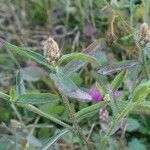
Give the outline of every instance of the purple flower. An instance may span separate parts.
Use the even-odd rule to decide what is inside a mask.
[[[90,94],[93,100],[97,102],[104,100],[103,99],[103,97],[100,93],[96,88],[92,88],[90,91]]]
[[[121,96],[121,91],[116,90],[114,93],[115,97],[117,97]]]

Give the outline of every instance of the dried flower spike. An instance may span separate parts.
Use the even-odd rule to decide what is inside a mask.
[[[43,43],[44,47],[43,48],[44,52],[44,56],[45,56],[47,61],[52,64],[55,64],[59,58],[60,56],[60,51],[57,43],[50,37],[45,41]]]
[[[150,29],[147,23],[143,23],[140,28],[139,32],[140,36],[140,40],[144,42],[144,44],[146,44],[150,42]]]
[[[140,28],[140,36],[141,38],[145,38],[147,33],[149,29],[149,27],[147,23],[143,23]]]

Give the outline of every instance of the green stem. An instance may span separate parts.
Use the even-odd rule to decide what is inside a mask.
[[[64,127],[69,129],[69,130],[73,131],[72,127],[67,124],[64,122],[58,119],[57,118],[45,113],[45,112],[42,111],[38,109],[32,105],[28,104],[24,105],[18,105],[21,106],[35,113],[48,119],[54,122],[55,123],[60,125]]]
[[[82,132],[81,129],[78,124],[75,116],[75,111],[74,113],[73,109],[70,104],[69,100],[63,95],[62,94],[62,98],[67,110],[70,117],[72,121],[75,128],[75,132],[82,141],[86,143],[88,147],[86,148],[89,148],[89,145],[91,147],[88,142],[86,138]]]
[[[14,111],[16,114],[20,122],[24,128],[25,129],[27,130],[26,126],[23,121],[21,116],[14,104],[12,102],[11,106]]]
[[[145,72],[146,78],[148,80],[150,80],[150,77],[147,64],[146,57],[143,49],[142,52],[142,58],[143,64],[143,68]]]

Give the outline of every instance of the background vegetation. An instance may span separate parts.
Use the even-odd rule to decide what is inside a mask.
[[[38,53],[43,54],[43,41],[47,40],[50,35],[58,44],[62,54],[67,54],[75,52],[80,52],[87,47],[97,39],[103,38],[102,42],[106,41],[106,47],[100,47],[101,51],[95,57],[103,67],[116,63],[123,60],[135,60],[139,59],[139,54],[140,50],[135,41],[139,38],[136,33],[139,31],[141,25],[145,22],[150,25],[150,0],[113,0],[109,1],[103,0],[19,0],[0,0],[0,36],[4,38],[8,42],[21,47],[30,49]],[[71,132],[65,130],[59,125],[47,119],[28,110],[7,101],[3,101],[0,97],[0,150],[15,150],[26,149],[31,150],[40,149],[45,141],[51,140],[47,142],[52,146],[48,148],[43,147],[43,150],[49,149],[58,150],[74,150],[87,149],[82,146],[81,140]],[[47,68],[40,65],[34,60],[25,58],[18,54],[12,52],[10,48],[0,48],[0,91],[8,94],[13,97],[17,81],[23,80],[25,84],[26,92],[52,93],[58,95],[59,92],[50,76]],[[144,113],[139,113],[137,108],[134,114],[132,112],[128,117],[125,134],[119,129],[121,125],[113,133],[109,141],[106,149],[114,150],[116,149],[143,150],[150,149],[150,104]],[[112,83],[113,79],[116,77],[117,73],[108,76],[98,74],[95,66],[89,64],[74,73],[71,77],[75,84],[87,91],[96,86],[102,81],[105,85]],[[128,70],[128,77],[122,79],[118,89],[122,94],[116,99],[127,100],[133,92],[135,86],[142,81],[150,80],[149,75],[150,70],[149,63],[145,64],[145,71],[140,70],[137,75],[137,66],[133,67]],[[94,148],[99,149],[101,125],[101,115],[98,111],[91,116],[85,117],[79,124],[83,133],[90,141],[94,143]],[[70,125],[71,123],[66,107],[61,100],[55,100],[55,96],[50,103],[37,105],[38,109],[52,116],[59,118]],[[74,99],[70,101],[75,112],[87,107],[96,103],[95,101],[88,103],[83,103]],[[110,121],[114,116],[115,112],[108,106],[109,117]],[[41,100],[39,96],[34,95],[36,99]],[[17,74],[18,70],[21,73],[22,79],[20,79],[20,74]],[[147,50],[150,57],[150,51]],[[55,140],[60,139],[53,144]],[[16,74],[18,79],[16,82]],[[150,100],[148,96],[147,101]]]

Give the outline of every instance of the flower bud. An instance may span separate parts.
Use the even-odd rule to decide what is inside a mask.
[[[108,113],[107,109],[103,108],[105,109],[100,109],[99,114],[100,119],[101,133],[106,133],[108,131],[109,125],[109,111]]]

